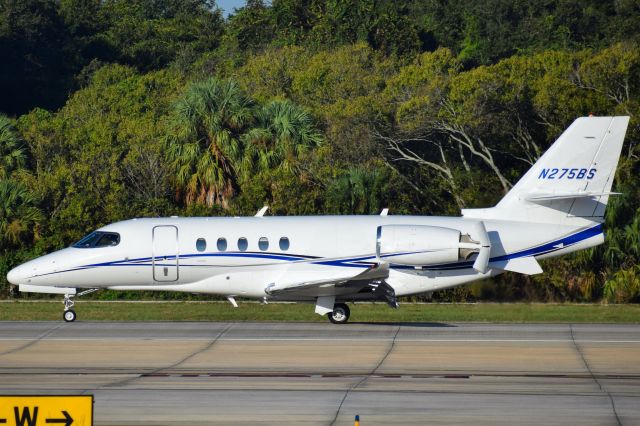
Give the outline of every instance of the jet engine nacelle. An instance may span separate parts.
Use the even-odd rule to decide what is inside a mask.
[[[441,227],[409,225],[388,225],[378,227],[376,252],[378,259],[386,262],[411,266],[416,266],[456,262],[462,259],[466,259],[473,253],[479,252],[481,247],[480,243],[472,240],[469,236],[456,229]]]

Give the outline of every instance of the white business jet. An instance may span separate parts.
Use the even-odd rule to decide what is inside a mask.
[[[65,294],[64,321],[75,321],[74,297],[98,289],[175,291],[223,295],[236,307],[235,297],[259,298],[265,301],[299,301],[315,303],[315,313],[327,316],[332,323],[346,323],[351,313],[346,302],[381,300],[397,308],[396,297],[441,290],[511,271],[523,274],[537,274],[542,272],[538,259],[552,257],[596,246],[604,242],[602,224],[625,134],[630,117],[583,117],[576,120],[494,208],[464,209],[461,217],[391,216],[386,209],[378,216],[264,217],[265,207],[254,217],[212,218],[139,218],[111,224],[96,230],[68,248],[43,256],[12,269],[6,278],[23,292]]]

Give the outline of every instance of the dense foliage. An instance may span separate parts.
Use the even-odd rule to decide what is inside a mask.
[[[0,292],[7,293],[6,270],[20,262],[66,245],[98,226],[135,216],[252,214],[267,203],[273,214],[375,214],[387,206],[396,214],[458,214],[461,207],[493,206],[576,116],[624,114],[632,116],[614,189],[624,193],[611,201],[607,214],[607,243],[600,247],[542,264],[547,273],[532,278],[514,274],[436,295],[442,298],[515,300],[640,301],[640,184],[637,179],[640,162],[640,7],[635,0],[478,1],[304,0],[251,0],[225,20],[212,0],[0,0]]]

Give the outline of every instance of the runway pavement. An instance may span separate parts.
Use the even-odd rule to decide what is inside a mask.
[[[359,414],[362,426],[373,424],[523,424],[640,425],[640,326],[631,325],[531,325],[465,324],[355,324],[339,325],[308,323],[110,322],[0,322],[0,394],[93,394],[95,398],[95,425],[239,424],[353,424],[354,415]]]

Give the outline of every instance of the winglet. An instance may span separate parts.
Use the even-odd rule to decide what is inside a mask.
[[[473,265],[473,269],[481,273],[486,273],[488,269],[488,265],[490,257],[491,249],[491,242],[485,227],[484,222],[480,221],[481,222],[477,222],[474,228],[474,237],[479,239],[480,245],[480,250],[478,256],[475,261]]]
[[[267,212],[268,208],[268,206],[263,206],[255,215],[255,217],[263,217],[266,212]]]

